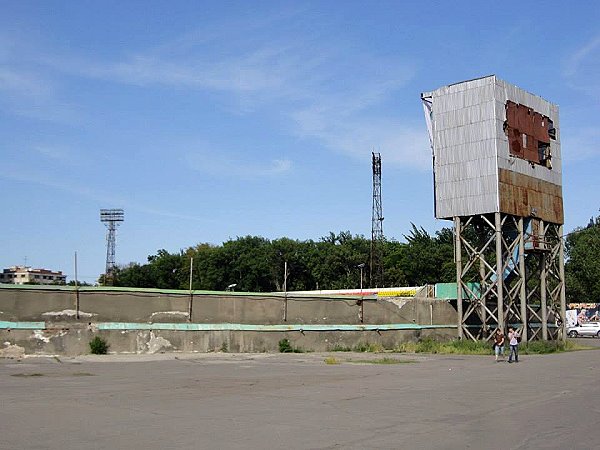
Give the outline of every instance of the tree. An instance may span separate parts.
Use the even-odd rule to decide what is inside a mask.
[[[423,227],[419,228],[414,224],[412,224],[412,229],[409,235],[405,236],[407,242],[405,251],[402,254],[402,258],[398,263],[403,268],[408,284],[415,286],[427,284],[433,284],[438,282],[455,281],[455,273],[453,257],[454,252],[453,247],[453,235],[451,229],[445,228],[440,231],[439,230],[433,238]]]
[[[154,255],[148,257],[148,261],[150,266],[151,275],[154,279],[155,287],[163,289],[184,289],[186,286],[187,275],[183,267],[183,252],[181,251],[177,254],[172,254],[162,248]]]
[[[222,249],[225,258],[221,261],[225,264],[225,272],[227,283],[232,284],[237,284],[236,289],[251,292],[270,292],[275,290],[276,286],[273,279],[272,273],[273,261],[274,261],[272,247],[269,240],[261,237],[253,236],[246,236],[225,242]]]
[[[357,265],[369,262],[370,242],[362,236],[354,236],[348,231],[337,234],[331,232],[312,246],[309,260],[307,265],[320,289],[343,289],[356,288],[360,286],[360,271]]]
[[[595,302],[600,301],[600,260],[598,256],[600,253],[600,216],[590,221],[586,228],[577,228],[566,237],[565,246],[566,261],[565,266],[566,298],[568,302]]]
[[[152,288],[156,286],[155,279],[151,271],[151,266],[147,265],[142,265],[133,262],[125,266],[118,266],[113,273],[114,275],[114,280],[113,285],[116,286],[129,287]]]

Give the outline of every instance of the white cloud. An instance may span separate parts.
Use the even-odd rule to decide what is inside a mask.
[[[13,68],[0,66],[0,89],[6,93],[14,95],[25,96],[32,98],[47,98],[49,95],[49,91],[46,86],[46,83],[34,74],[30,73],[26,71]]]
[[[574,51],[566,61],[564,65],[563,73],[569,86],[575,89],[584,91],[588,93],[600,94],[600,35],[597,35]]]
[[[110,61],[89,60],[85,57],[52,55],[50,51],[37,57],[36,63],[61,75],[65,74],[117,83],[151,87],[155,85],[169,86],[179,89],[193,89],[220,93],[221,107],[231,110],[236,106],[238,114],[278,112],[280,116],[288,119],[289,126],[296,136],[317,140],[333,151],[353,157],[378,147],[393,162],[419,168],[424,167],[424,161],[417,149],[421,140],[427,156],[426,135],[422,128],[403,125],[398,117],[387,112],[384,105],[413,77],[416,71],[413,64],[397,56],[377,56],[361,51],[356,43],[334,42],[309,33],[291,33],[287,28],[295,13],[290,12],[238,27],[220,25],[209,31],[197,31],[125,57]],[[292,164],[284,158],[260,164],[241,162],[231,155],[231,169],[247,176],[269,176],[290,170]],[[193,165],[201,170],[212,170],[207,161],[193,161]]]
[[[75,107],[64,100],[60,100],[56,90],[55,82],[29,69],[3,66],[0,60],[0,102],[4,103],[5,109],[16,115],[46,121],[58,123],[75,124],[81,122],[82,114]]]
[[[63,163],[71,163],[75,161],[72,154],[68,148],[60,146],[37,145],[33,147],[33,150],[43,157]]]
[[[319,113],[312,113],[308,111],[302,111],[294,115],[300,133],[303,137],[320,139],[330,150],[342,153],[354,158],[362,159],[373,150],[380,152],[386,163],[401,167],[423,170],[427,170],[431,168],[429,143],[425,125],[407,125],[398,118],[372,117],[359,114],[354,114],[349,117],[336,118]]]
[[[60,91],[60,82],[50,75],[43,64],[39,64],[38,55],[45,53],[39,49],[33,49],[23,36],[10,37],[0,33],[0,104],[6,111],[18,116],[59,123],[75,124],[81,122],[82,114],[73,105],[61,98]]]
[[[245,158],[237,155],[245,153],[243,152],[235,152],[215,151],[214,146],[199,144],[190,147],[184,157],[185,162],[190,168],[210,175],[221,176],[224,174],[234,177],[249,180],[277,176],[289,172],[292,168],[292,162],[287,159],[274,159],[261,162],[259,161],[250,161]]]
[[[576,74],[583,62],[589,57],[594,54],[595,50],[600,50],[600,36],[596,36],[596,37],[586,43],[578,49],[568,58],[564,73],[568,76]]]
[[[121,62],[105,64],[74,62],[60,65],[83,75],[123,83],[142,85],[158,84],[226,93],[238,99],[241,113],[248,113],[266,105],[290,119],[290,127],[298,137],[317,140],[333,151],[353,157],[360,157],[378,147],[391,163],[421,169],[430,168],[426,134],[422,126],[409,126],[402,124],[399,118],[380,113],[381,106],[413,77],[415,72],[413,65],[392,57],[378,58],[350,50],[342,45],[322,45],[317,52],[311,38],[297,39],[292,43],[284,38],[262,41],[258,38],[252,39],[254,45],[240,49],[234,43],[219,55],[208,52],[206,48],[222,40],[216,34],[210,37],[189,35],[185,39],[184,52],[166,44],[158,49],[139,54]],[[193,156],[187,160],[194,168],[207,172],[215,172],[224,168],[246,178],[274,175],[289,170],[292,164],[284,159],[259,165],[241,161],[233,155],[216,162],[211,158]]]
[[[78,197],[93,201],[102,205],[109,205],[112,207],[119,207],[152,215],[183,220],[203,222],[213,222],[211,218],[187,215],[160,209],[137,202],[131,201],[130,197],[112,193],[111,194],[101,193],[87,186],[83,186],[64,179],[58,179],[46,171],[35,170],[30,167],[25,168],[19,165],[8,163],[0,166],[0,178],[40,186],[52,190],[56,190],[66,192]]]
[[[600,129],[593,127],[582,127],[582,128],[563,130],[561,138],[561,148],[566,149],[563,152],[565,163],[575,162],[585,160],[591,158],[600,156]]]

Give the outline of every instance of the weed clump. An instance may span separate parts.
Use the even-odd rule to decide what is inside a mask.
[[[107,354],[109,346],[105,340],[98,336],[95,336],[94,339],[93,339],[89,342],[90,350],[92,354],[103,355]]]
[[[370,343],[366,342],[368,343],[360,343],[355,346],[353,350],[356,352],[367,353],[365,352],[372,353],[379,353],[383,351],[383,347],[379,344],[374,343]]]
[[[289,339],[285,338],[281,340],[280,340],[278,344],[279,344],[279,351],[282,353],[304,353],[304,350],[300,348],[293,347],[290,342]]]
[[[278,344],[279,346],[279,351],[282,353],[290,353],[294,350],[293,349],[289,340],[290,339],[285,338],[280,340]]]

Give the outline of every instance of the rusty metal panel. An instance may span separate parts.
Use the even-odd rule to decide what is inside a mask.
[[[545,152],[546,148],[550,146],[550,130],[554,123],[547,117],[524,105],[508,100],[506,103],[506,119],[504,123],[504,129],[509,141],[509,150],[511,155],[524,159],[535,164],[540,164],[550,167],[550,152]]]
[[[564,223],[562,187],[536,178],[502,169],[499,169],[499,175],[500,197],[500,212],[513,215],[525,217],[535,217],[551,223],[560,224]]]

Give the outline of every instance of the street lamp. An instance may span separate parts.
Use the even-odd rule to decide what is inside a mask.
[[[363,270],[365,266],[365,263],[362,263],[357,266],[360,270],[360,286],[361,294],[362,296],[363,284]]]

